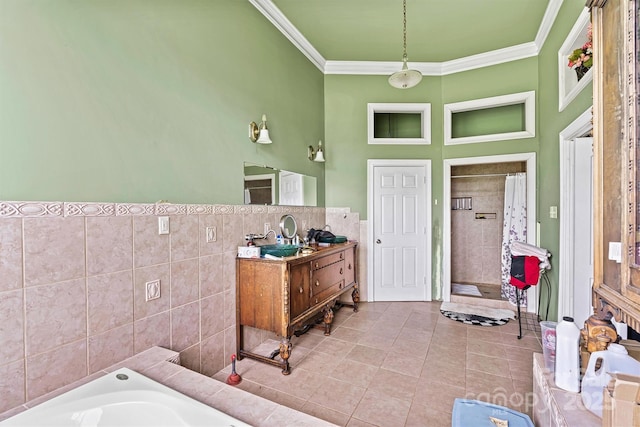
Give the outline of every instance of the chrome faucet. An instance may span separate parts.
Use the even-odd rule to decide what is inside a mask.
[[[263,234],[258,234],[252,233],[245,235],[245,240],[246,240],[252,243],[250,244],[255,244],[253,240],[267,240],[269,235],[269,234],[273,233],[275,239],[276,235],[277,236],[275,231],[273,230],[269,230],[266,234],[262,235]]]

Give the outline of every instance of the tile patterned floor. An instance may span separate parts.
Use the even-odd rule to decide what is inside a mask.
[[[367,426],[451,426],[451,411],[455,397],[481,400],[509,407],[531,415],[532,403],[532,357],[534,352],[541,352],[540,333],[534,316],[523,316],[523,339],[517,340],[518,322],[512,319],[507,325],[491,327],[469,326],[446,318],[439,313],[440,302],[394,302],[390,303],[361,303],[359,312],[355,313],[347,306],[336,312],[331,336],[325,337],[321,329],[312,329],[306,335],[292,338],[293,348],[290,360],[292,370],[290,376],[282,376],[279,368],[248,359],[237,362],[236,371],[244,378],[238,387],[284,405],[342,426],[354,427]],[[279,344],[275,338],[264,343],[254,351],[268,356]],[[213,377],[225,381],[230,372],[230,365]]]

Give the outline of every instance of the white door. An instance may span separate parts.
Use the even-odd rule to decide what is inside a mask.
[[[574,286],[572,302],[574,319],[577,325],[583,325],[585,320],[592,314],[592,286],[594,278],[593,251],[593,189],[592,185],[593,177],[593,145],[592,138],[576,138],[574,142],[573,197],[574,211],[574,221],[573,240],[574,254],[573,267]]]
[[[373,301],[423,301],[430,298],[430,269],[431,255],[426,251],[431,238],[427,201],[430,187],[430,177],[429,162],[419,166],[373,166],[372,177],[373,205],[368,217],[373,223],[372,235],[373,245]]]
[[[280,171],[279,178],[280,183],[279,188],[280,193],[279,196],[279,205],[297,206],[301,206],[304,204],[303,175],[287,171]]]

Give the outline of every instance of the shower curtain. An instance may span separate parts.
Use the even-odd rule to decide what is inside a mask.
[[[526,242],[527,230],[526,199],[526,173],[518,173],[514,175],[507,175],[505,183],[504,208],[503,241],[502,242],[502,257],[501,294],[502,298],[507,299],[514,305],[517,305],[516,292],[516,288],[510,284],[511,254],[510,250],[512,241],[517,241]],[[520,305],[525,307],[526,303],[526,292],[521,292]]]

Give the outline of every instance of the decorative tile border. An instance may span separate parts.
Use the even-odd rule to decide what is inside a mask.
[[[234,208],[233,213],[238,214],[247,214],[252,213],[252,206],[254,205],[235,205]]]
[[[64,203],[64,217],[83,216],[114,216],[116,209],[116,203]]]
[[[266,205],[251,205],[251,212],[254,213],[268,213],[268,206]]]
[[[179,215],[244,214],[281,214],[288,213],[297,214],[306,213],[308,214],[341,211],[345,208],[332,208],[293,206],[252,205],[219,205],[158,203],[154,204],[136,203],[109,203],[87,202],[53,202],[31,201],[0,201],[0,218],[9,217],[25,218],[30,217],[81,217],[114,216]]]
[[[190,215],[208,214],[212,214],[213,212],[213,205],[193,205],[189,204],[191,205],[186,205],[187,209],[187,214]]]
[[[187,214],[187,206],[183,204],[169,204],[164,203],[160,204],[155,204],[155,211],[156,215],[176,215],[178,214],[183,215]]]
[[[267,208],[267,213],[279,213],[277,214],[283,213],[283,208],[284,207],[275,205],[277,206],[268,205]]]
[[[234,213],[234,205],[214,205],[214,213],[217,214],[230,214]]]
[[[0,201],[0,217],[57,217],[63,215],[63,202],[22,202]]]
[[[131,215],[135,216],[140,215],[155,215],[155,204],[137,204],[117,203],[116,206],[116,216],[124,216]]]

